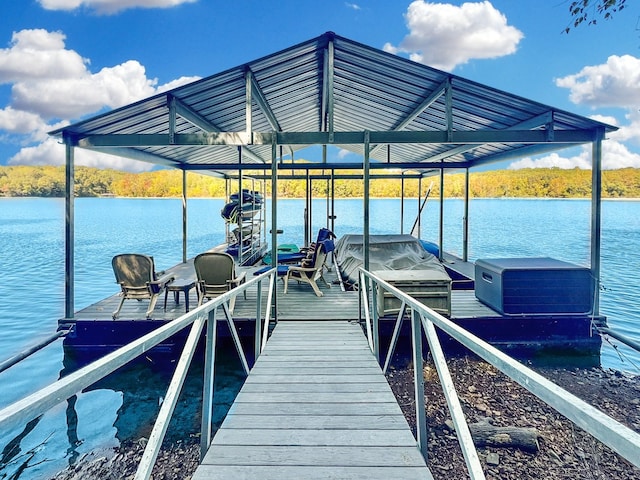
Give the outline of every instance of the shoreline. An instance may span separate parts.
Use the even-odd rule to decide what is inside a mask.
[[[482,447],[477,449],[487,479],[520,480],[534,478],[554,480],[573,478],[634,480],[640,477],[640,470],[583,431],[490,365],[472,356],[461,356],[447,359],[467,422],[489,421],[492,425],[532,428],[539,432],[539,452],[532,453],[513,447]],[[598,367],[586,369],[578,368],[536,367],[536,371],[635,431],[640,431],[640,377]],[[428,359],[424,364],[426,406],[428,421],[428,463],[435,480],[450,480],[467,477],[466,467],[455,435],[433,363]],[[112,450],[92,452],[84,456],[73,466],[53,476],[50,480],[97,480],[133,478],[146,443],[145,438]],[[199,445],[197,439],[163,446],[154,468],[153,477],[169,480],[189,480],[198,465]],[[391,367],[387,379],[411,428],[415,433],[415,414],[413,384],[413,367]]]

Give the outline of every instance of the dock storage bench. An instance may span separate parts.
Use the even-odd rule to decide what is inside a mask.
[[[478,259],[475,263],[475,294],[479,300],[502,314],[508,315],[527,314],[568,314],[589,313],[592,308],[593,288],[590,269],[566,262],[546,257],[544,258],[508,258]]]
[[[372,273],[414,298],[421,303],[441,314],[449,316],[451,312],[451,279],[445,271],[435,270],[379,270]],[[378,286],[377,295],[377,311],[379,316],[398,313],[402,302],[392,294]]]

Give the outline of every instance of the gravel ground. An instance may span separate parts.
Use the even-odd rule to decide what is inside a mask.
[[[603,479],[640,479],[640,470],[609,449],[490,365],[471,357],[449,359],[449,367],[468,423],[487,421],[496,426],[535,428],[539,434],[539,452],[531,453],[515,448],[484,447],[477,450],[487,479]],[[536,371],[635,431],[640,431],[640,378],[598,368],[588,369],[574,369],[544,368]],[[452,425],[434,365],[425,361],[424,368],[426,405],[429,434],[428,445],[429,464],[435,480],[468,478],[463,458]],[[415,407],[413,391],[413,368],[391,370],[387,377],[408,421],[415,432]]]
[[[477,450],[488,480],[543,479],[547,480],[568,479],[636,480],[640,478],[640,471],[488,364],[471,357],[449,359],[450,370],[468,422],[488,421],[496,426],[535,428],[539,434],[539,452],[531,453],[515,448],[482,447]],[[549,368],[537,370],[544,376],[636,431],[640,431],[640,378],[598,368],[588,369],[568,369]],[[434,365],[428,361],[423,366],[429,435],[428,447],[429,463],[435,480],[450,480],[468,478],[464,461],[450,419]],[[56,475],[55,480],[117,480],[133,478],[144,448],[144,440],[112,450],[93,453],[84,457],[71,468]],[[153,479],[188,480],[198,464],[199,446],[196,439],[192,443],[172,445],[162,450],[154,468]],[[410,366],[406,368],[392,368],[387,377],[409,423],[415,431],[415,411],[413,393],[413,370]]]

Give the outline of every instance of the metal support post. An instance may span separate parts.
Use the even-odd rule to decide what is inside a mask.
[[[75,180],[74,149],[71,138],[64,135],[66,160],[65,167],[65,318],[70,319],[74,317],[74,297],[75,293],[74,276],[74,255],[75,257],[74,232],[75,226],[74,221],[75,215],[74,211],[75,203]]]
[[[602,181],[602,142],[604,135],[604,129],[599,129],[592,147],[592,205],[591,228],[591,272],[593,283],[594,292],[593,301],[593,315],[599,315],[600,281],[601,255],[601,203]]]
[[[469,167],[465,171],[465,192],[464,207],[463,230],[463,261],[466,262],[468,261],[468,255],[469,233],[469,209],[470,187],[470,176]]]
[[[188,222],[187,213],[187,171],[183,169],[182,174],[182,262],[186,264],[187,258],[187,220]]]
[[[444,244],[443,246],[444,238],[444,170],[442,167],[440,170],[440,189],[439,196],[440,200],[439,219],[439,258],[442,262],[443,256]]]

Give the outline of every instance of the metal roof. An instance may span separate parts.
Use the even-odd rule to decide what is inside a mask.
[[[287,49],[217,74],[51,132],[71,145],[188,170],[219,172],[249,168],[271,168],[273,146],[282,147],[291,153],[314,144],[334,145],[363,155],[368,147],[371,166],[423,170],[438,168],[465,168],[487,163],[533,155],[601,139],[615,127],[545,105],[450,74],[350,40],[329,32]],[[320,164],[295,164],[303,168],[355,168],[363,164],[327,160]]]

